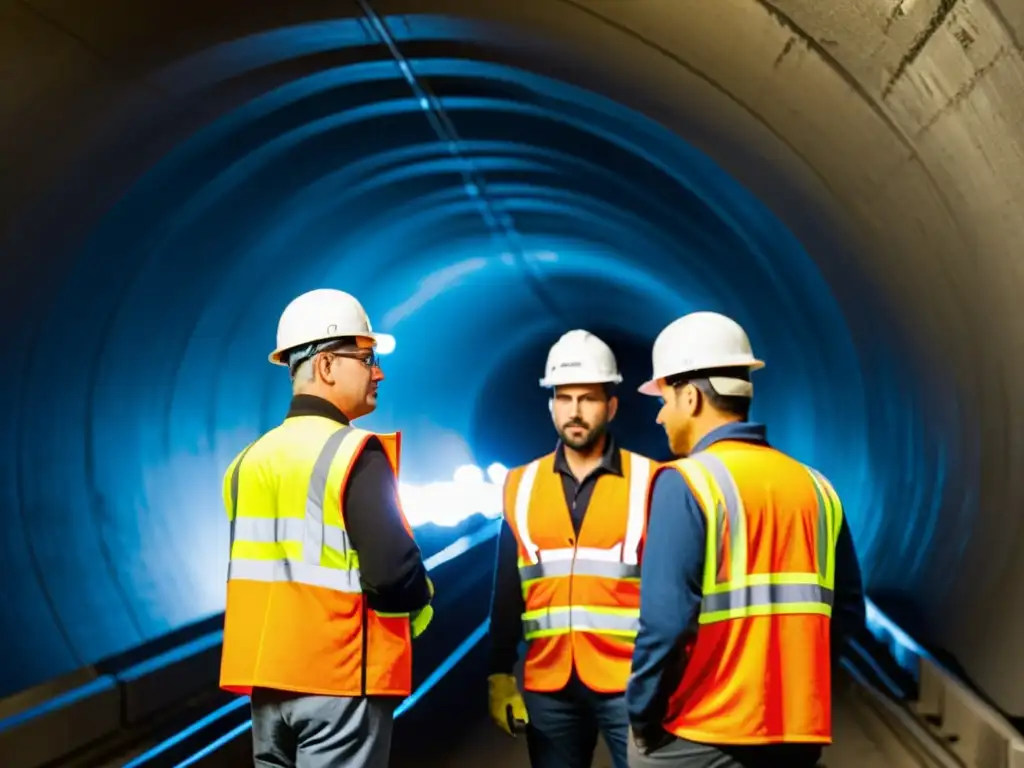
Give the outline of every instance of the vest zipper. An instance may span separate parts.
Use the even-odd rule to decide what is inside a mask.
[[[368,645],[368,610],[365,595],[362,600],[361,611],[362,618],[361,625],[362,659],[361,670],[361,696],[367,696],[367,677],[368,655],[369,650]]]

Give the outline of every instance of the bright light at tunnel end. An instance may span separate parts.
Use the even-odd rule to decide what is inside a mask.
[[[394,352],[397,344],[396,338],[389,334],[385,334],[377,334],[375,348],[378,355],[388,355]]]
[[[399,494],[405,515],[413,528],[431,524],[442,527],[455,527],[477,514],[489,519],[496,519],[502,515],[502,488],[508,469],[499,463],[493,463],[484,470],[474,465],[461,465],[454,470],[452,480],[423,484],[399,483]]]

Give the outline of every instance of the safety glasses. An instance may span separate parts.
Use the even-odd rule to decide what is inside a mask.
[[[348,358],[360,361],[369,368],[373,369],[380,367],[380,358],[375,349],[363,348],[349,350],[327,350],[327,353],[335,356]]]

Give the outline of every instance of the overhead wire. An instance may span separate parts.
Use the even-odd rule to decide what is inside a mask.
[[[472,158],[464,149],[464,143],[440,99],[432,90],[427,82],[417,77],[410,62],[403,53],[385,21],[372,6],[371,0],[356,0],[371,28],[388,51],[438,139],[458,165],[466,194],[475,205],[493,240],[501,243],[504,253],[510,254],[521,272],[527,285],[548,313],[562,321],[567,328],[572,324],[528,256],[513,216],[498,205],[490,194],[486,178]]]

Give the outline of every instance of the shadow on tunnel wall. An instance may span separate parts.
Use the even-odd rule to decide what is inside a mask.
[[[21,688],[123,652],[222,608],[226,532],[220,507],[220,474],[235,452],[282,416],[288,383],[264,362],[281,308],[302,289],[334,284],[360,295],[379,327],[399,335],[381,408],[368,427],[406,430],[407,476],[424,483],[487,453],[513,464],[549,450],[554,436],[536,380],[542,350],[569,327],[591,327],[615,337],[629,383],[648,375],[640,350],[673,317],[695,308],[724,310],[745,324],[768,367],[758,381],[758,410],[778,445],[823,469],[843,494],[871,590],[912,606],[909,631],[947,650],[1006,709],[1024,713],[1024,612],[1005,609],[1024,600],[1019,520],[1021,419],[1013,397],[1019,369],[1019,179],[1024,177],[1020,106],[1020,11],[1000,0],[944,3],[890,15],[881,5],[731,0],[712,16],[685,2],[402,0],[255,4],[229,0],[30,2],[0,4],[0,315],[8,324],[1,350],[16,370],[0,383],[6,408],[0,411],[0,579],[6,587],[0,692]],[[619,429],[628,446],[657,455],[663,439],[643,403],[628,400]],[[501,375],[522,380],[510,396]]]

